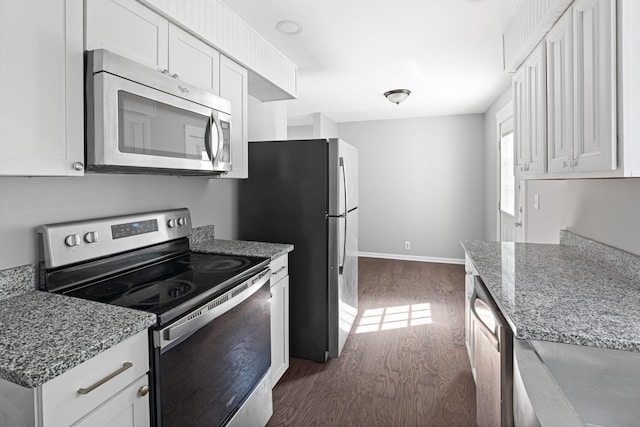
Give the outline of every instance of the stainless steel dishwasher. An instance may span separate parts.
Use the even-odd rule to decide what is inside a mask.
[[[471,301],[470,308],[474,326],[474,344],[476,368],[476,406],[478,427],[513,426],[513,334],[504,317],[491,297],[480,277],[475,276],[474,291]]]

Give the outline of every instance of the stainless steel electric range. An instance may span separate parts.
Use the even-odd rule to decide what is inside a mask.
[[[243,417],[241,408],[266,384],[271,361],[270,350],[269,259],[190,252],[188,237],[191,233],[191,221],[188,209],[163,211],[46,225],[38,228],[39,252],[39,286],[42,290],[153,313],[157,315],[157,325],[150,330],[150,377],[152,396],[151,418],[156,426],[211,426],[245,423],[234,421]],[[272,407],[269,386],[268,399],[261,391],[262,406]]]

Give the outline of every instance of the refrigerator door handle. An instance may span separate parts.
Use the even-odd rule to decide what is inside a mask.
[[[348,224],[347,205],[347,191],[346,174],[344,162],[344,158],[340,156],[339,161],[340,169],[342,173],[344,192],[343,191],[344,199],[344,213],[339,216],[344,218],[345,223],[344,227],[343,244],[342,259],[339,265],[339,275],[343,274],[344,267],[346,259],[346,251],[347,229]]]

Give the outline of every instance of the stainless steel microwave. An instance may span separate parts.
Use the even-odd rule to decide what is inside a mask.
[[[145,66],[105,50],[100,49],[86,52],[86,109],[86,171],[126,173],[146,173],[176,175],[214,175],[232,171],[231,149],[231,109],[230,102],[204,90],[180,81],[177,77]]]

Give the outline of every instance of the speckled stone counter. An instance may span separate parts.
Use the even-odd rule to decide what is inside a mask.
[[[35,289],[35,269],[33,265],[26,265],[3,270],[0,270],[0,300],[22,294]]]
[[[131,336],[155,324],[156,318],[154,314],[38,291],[32,291],[0,301],[0,378],[26,387],[36,387],[57,376]]]
[[[579,250],[574,246],[562,245],[469,241],[463,241],[463,248],[510,325],[517,338],[557,342],[628,351],[640,352],[640,282],[588,256],[589,251]]]
[[[191,241],[191,250],[195,252],[213,253],[235,255],[239,255],[260,257],[269,258],[273,260],[292,251],[295,247],[290,244],[285,244],[247,241],[214,239],[212,240],[204,240],[195,242]]]

